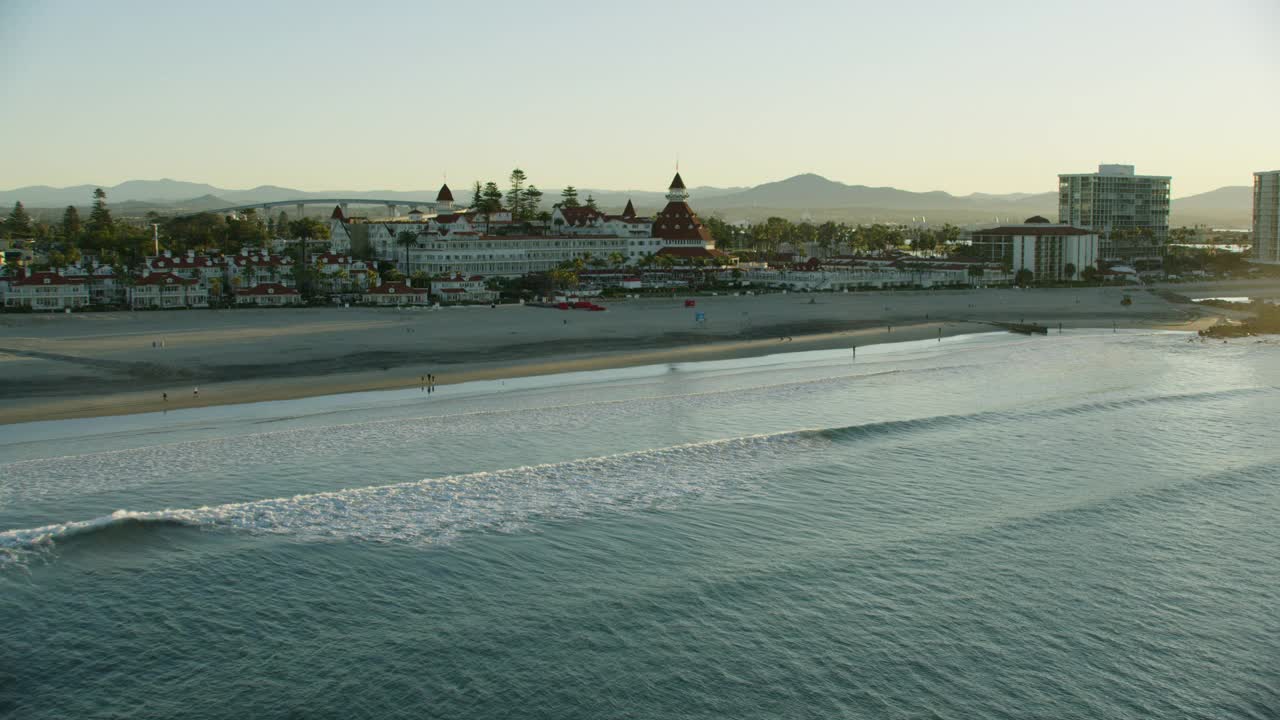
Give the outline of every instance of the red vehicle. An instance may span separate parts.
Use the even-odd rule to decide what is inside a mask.
[[[686,299],[684,302],[684,306],[687,307],[694,307],[696,306],[696,302],[692,299]]]

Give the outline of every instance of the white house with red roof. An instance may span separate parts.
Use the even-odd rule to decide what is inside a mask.
[[[208,289],[199,280],[192,278],[185,278],[170,272],[154,272],[144,271],[144,275],[136,280],[128,290],[128,299],[130,307],[135,309],[154,308],[163,309],[208,307],[209,296]]]
[[[175,255],[166,250],[161,255],[147,257],[144,261],[144,267],[152,273],[169,273],[185,279],[195,280],[207,291],[215,281],[225,282],[225,269],[226,259],[220,256],[198,255],[190,249],[185,255]]]
[[[363,293],[363,302],[379,305],[401,306],[408,305],[430,305],[430,288],[415,288],[404,282],[389,282],[377,284]]]
[[[484,277],[479,275],[469,276],[457,273],[446,277],[433,279],[431,283],[431,293],[439,298],[443,302],[494,302],[498,297],[498,293],[487,288]]]
[[[652,230],[653,222],[651,218],[638,216],[630,198],[620,215],[604,215],[604,227],[606,232],[620,237],[637,238],[647,238],[652,237]]]
[[[322,290],[332,293],[364,291],[371,286],[371,275],[376,277],[376,270],[371,263],[342,254],[329,252],[312,256],[311,263],[317,272],[318,280]]]
[[[224,266],[225,274],[224,279],[228,287],[239,289],[248,288],[264,284],[279,284],[290,288],[295,285],[294,269],[295,259],[288,255],[271,254],[264,250],[244,248],[239,255],[228,256]]]
[[[11,277],[4,298],[4,306],[13,308],[28,307],[34,310],[59,311],[68,308],[80,308],[90,304],[90,295],[88,283],[83,277],[67,277],[61,272],[46,271],[26,274],[20,277]]]
[[[87,268],[78,265],[65,268],[64,276],[81,280],[87,284],[90,292],[90,303],[97,305],[116,305],[125,304],[127,300],[125,277],[118,277],[113,266],[101,264],[95,261]]]
[[[235,290],[236,303],[240,305],[253,305],[270,307],[301,304],[302,300],[298,290],[281,284],[269,282]]]
[[[551,227],[556,234],[573,235],[605,235],[605,214],[594,208],[587,206],[565,207],[559,206],[554,208],[551,213]]]

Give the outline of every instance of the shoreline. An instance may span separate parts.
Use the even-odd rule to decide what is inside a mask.
[[[640,348],[512,360],[468,363],[467,369],[451,369],[457,365],[445,365],[435,373],[437,387],[468,382],[673,363],[757,357],[785,352],[833,349],[1001,331],[987,321],[937,321],[895,326],[882,326],[800,335],[786,339],[729,339],[710,337],[701,342],[672,347]],[[26,397],[7,402],[0,412],[0,425],[116,416],[216,406],[278,401],[364,392],[420,388],[420,368],[401,366],[378,371],[340,372],[291,378],[265,378],[216,382],[200,386],[199,398],[176,392],[165,402],[157,389],[116,391],[87,397]],[[1122,329],[1196,331],[1219,322],[1216,314],[1178,322],[1163,322],[1146,318],[1113,326]],[[1067,329],[1103,328],[1103,324],[1077,321],[1061,324]]]

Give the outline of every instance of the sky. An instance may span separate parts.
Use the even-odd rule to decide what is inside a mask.
[[[963,194],[1054,191],[1058,172],[1093,172],[1099,162],[1135,164],[1139,173],[1172,175],[1174,197],[1251,182],[1251,172],[1280,167],[1280,0],[1075,0],[1071,2],[794,0],[787,2],[688,0],[443,3],[177,2],[0,0],[0,186],[100,184],[165,177],[241,189],[267,184],[310,190],[411,190],[503,179],[517,165],[541,188],[664,189],[677,163],[689,185],[749,186],[811,171],[845,183]]]

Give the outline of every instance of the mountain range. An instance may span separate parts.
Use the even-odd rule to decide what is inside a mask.
[[[713,212],[729,220],[757,221],[769,215],[814,219],[905,221],[923,216],[936,223],[949,222],[964,224],[991,222],[992,218],[1020,220],[1033,214],[1056,218],[1057,192],[953,195],[944,191],[914,192],[895,188],[846,184],[808,173],[751,187],[691,187],[691,202],[700,212]],[[433,201],[436,190],[404,191],[379,190],[365,191],[338,190],[313,192],[268,185],[242,190],[220,188],[206,184],[163,179],[159,180],[135,180],[103,188],[113,209],[126,214],[194,212],[244,204],[325,197],[374,198],[412,203]],[[1176,199],[1173,203],[1172,225],[1207,224],[1215,226],[1247,227],[1251,217],[1252,189],[1247,186],[1234,186]],[[21,200],[28,209],[59,209],[69,205],[88,207],[95,185],[66,187],[32,186],[0,192],[0,208]],[[582,199],[591,194],[603,208],[621,208],[630,198],[641,212],[652,212],[663,206],[665,191],[645,190],[626,191],[583,188],[579,192]],[[457,188],[454,194],[461,203],[469,199],[469,189]],[[556,200],[554,191],[547,190],[546,203]]]

